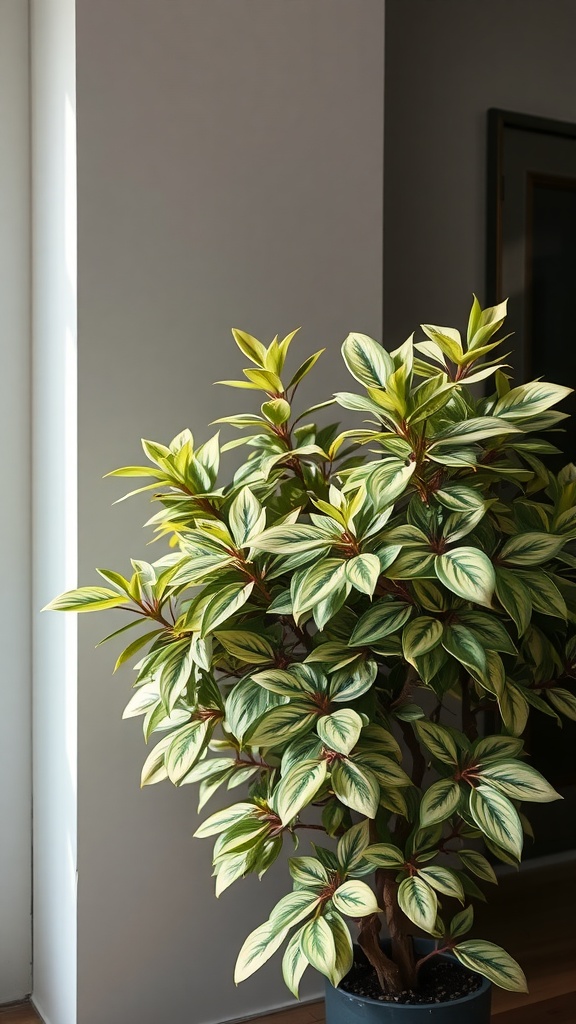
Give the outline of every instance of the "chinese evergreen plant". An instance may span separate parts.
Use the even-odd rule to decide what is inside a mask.
[[[244,332],[233,331],[237,345],[251,363],[244,380],[219,382],[266,393],[260,410],[219,420],[248,434],[221,446],[217,435],[196,449],[188,429],[167,445],[143,441],[150,466],[118,469],[111,476],[148,478],[160,510],[149,520],[159,538],[170,538],[170,551],[152,564],[134,560],[132,577],[99,569],[106,583],[65,593],[48,607],[64,611],[127,610],[133,618],[112,636],[139,625],[146,628],[119,656],[116,667],[139,654],[135,690],[124,717],[143,716],[144,739],[160,734],[143,767],[142,784],[199,782],[201,808],[223,787],[244,790],[242,799],[208,817],[195,835],[214,838],[216,896],[251,871],[261,876],[276,860],[286,839],[297,848],[304,832],[319,840],[290,860],[291,889],[246,941],[237,959],[236,982],[250,976],[286,942],[282,974],[294,995],[309,963],[337,985],[353,964],[351,928],[387,993],[418,986],[418,969],[410,933],[423,931],[467,966],[508,990],[526,989],[520,966],[498,945],[464,936],[473,927],[473,900],[484,898],[480,883],[497,883],[481,844],[498,860],[517,866],[530,827],[523,804],[556,800],[559,796],[526,759],[522,737],[530,712],[576,719],[576,468],[571,464],[554,476],[542,459],[559,451],[544,435],[557,428],[565,414],[551,410],[570,389],[539,381],[511,388],[504,363],[493,358],[506,304],[482,311],[475,299],[464,345],[457,330],[425,325],[423,339],[388,352],[367,336],[352,333],[343,344],[344,361],[363,392],[337,394],[334,401],[367,417],[367,424],[354,430],[315,426],[308,418],[332,399],[294,416],[295,393],[322,353],[316,351],[285,383],[284,364],[294,334],[265,346]],[[218,484],[219,452],[245,443],[248,456],[230,483]],[[470,385],[493,378],[490,396],[477,398]],[[379,946],[383,920],[392,943],[387,953]]]

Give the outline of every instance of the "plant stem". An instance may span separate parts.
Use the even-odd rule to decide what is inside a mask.
[[[411,776],[413,784],[419,788],[421,787],[426,769],[426,759],[410,723],[402,721],[399,721],[404,740],[412,758],[412,771]]]
[[[382,897],[388,930],[391,942],[392,956],[400,974],[403,987],[409,989],[415,987],[417,981],[413,945],[411,936],[407,933],[407,922],[398,904],[397,897],[398,885],[395,880],[393,873],[381,869],[376,872],[377,890],[381,887]],[[377,877],[381,875],[381,880]]]
[[[381,949],[379,938],[381,923],[377,914],[364,918],[358,940],[359,944],[376,973],[381,987],[385,993],[392,994],[402,991],[402,982],[398,966]]]
[[[478,736],[478,731],[474,712],[471,706],[471,682],[470,678],[464,678],[461,685],[462,699],[462,730],[469,740],[476,740]]]
[[[450,947],[446,946],[441,948],[437,948],[419,960],[417,961],[415,969],[417,975],[424,963],[436,956],[448,951]]]

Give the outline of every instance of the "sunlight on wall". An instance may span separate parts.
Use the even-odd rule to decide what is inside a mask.
[[[77,402],[75,18],[75,0],[31,0],[33,259],[33,437],[34,685],[33,712],[34,802],[34,938],[33,999],[47,1024],[76,1024],[77,760],[77,671],[78,643],[76,618],[38,612],[54,595],[77,584]]]

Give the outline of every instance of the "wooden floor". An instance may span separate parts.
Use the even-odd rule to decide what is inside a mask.
[[[519,960],[528,978],[530,991],[528,996],[495,990],[493,1000],[493,1019],[496,1024],[576,1024],[576,866],[572,863],[506,876],[500,880],[498,912],[494,913],[494,902],[477,910],[474,933],[502,945]],[[318,1002],[271,1014],[252,1020],[251,1024],[324,1024],[323,1004]],[[42,1024],[31,1005],[0,1008],[0,1024]]]

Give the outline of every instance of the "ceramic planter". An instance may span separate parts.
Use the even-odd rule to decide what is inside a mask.
[[[335,989],[330,984],[326,984],[326,1024],[429,1024],[490,1024],[491,1008],[491,984],[483,978],[480,987],[475,991],[461,998],[442,1003],[416,1005],[388,1003],[372,999],[355,996],[339,988]],[[422,956],[431,950],[434,944],[427,940],[415,939],[416,953]]]

